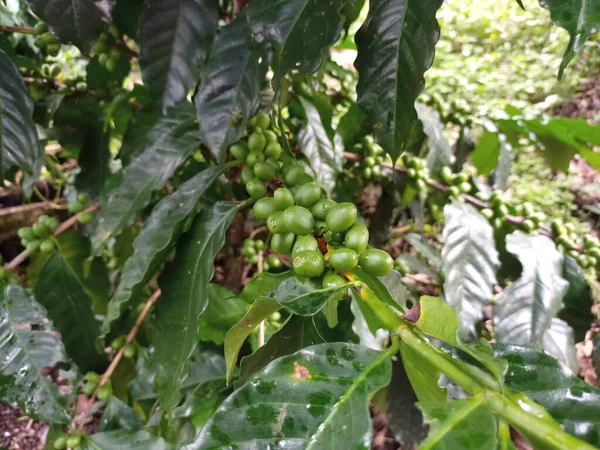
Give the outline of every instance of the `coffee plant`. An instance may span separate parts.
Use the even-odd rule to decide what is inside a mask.
[[[536,449],[590,449],[600,447],[600,391],[579,379],[575,348],[595,319],[590,285],[600,267],[600,241],[558,217],[549,218],[530,203],[513,202],[508,188],[513,153],[526,146],[535,148],[553,172],[566,171],[575,155],[600,169],[600,128],[581,120],[529,115],[512,106],[490,117],[473,119],[466,108],[449,114],[437,95],[420,98],[440,33],[436,17],[443,0],[306,0],[32,0],[19,2],[0,29],[0,160],[6,193],[18,199],[19,220],[11,223],[0,276],[0,401],[19,406],[28,417],[51,424],[45,444],[48,449],[370,449],[375,436],[370,413],[388,411],[390,432],[403,449],[514,449],[517,435]],[[559,75],[600,27],[600,10],[594,2],[539,0],[556,24],[571,35]],[[349,46],[357,50],[354,69],[337,64],[331,56]],[[353,40],[348,29],[368,7],[365,19]]]

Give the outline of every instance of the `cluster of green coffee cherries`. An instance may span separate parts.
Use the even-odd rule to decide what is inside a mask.
[[[292,255],[292,269],[300,277],[313,278],[322,276],[328,265],[332,270],[323,278],[323,286],[327,287],[346,282],[335,271],[348,271],[359,265],[366,272],[375,276],[384,276],[393,269],[393,260],[387,252],[368,248],[369,233],[365,225],[357,222],[358,211],[354,204],[347,202],[340,203],[324,198],[321,188],[295,159],[282,153],[276,133],[270,129],[270,117],[265,114],[259,114],[250,122],[254,129],[248,136],[248,142],[239,142],[231,146],[230,151],[235,160],[245,159],[246,163],[241,175],[249,195],[256,201],[253,207],[253,216],[259,220],[266,220],[268,229],[272,234],[270,245],[273,252]],[[274,191],[270,195],[268,185]],[[320,246],[319,239],[324,245]]]
[[[367,135],[362,139],[360,143],[355,144],[353,148],[353,153],[363,154],[363,159],[355,164],[355,166],[359,171],[361,177],[367,180],[379,180],[383,177],[381,164],[385,161],[391,163],[391,159],[385,154],[383,148],[376,143],[372,135]]]
[[[114,71],[117,63],[122,53],[117,48],[111,48],[112,44],[121,39],[121,34],[116,25],[112,24],[107,30],[107,31],[101,34],[95,44],[93,45],[92,50],[98,58],[98,63],[110,72]]]
[[[473,187],[469,180],[470,180],[470,175],[468,172],[464,171],[457,173],[453,173],[452,169],[448,166],[444,166],[440,171],[440,178],[444,183],[448,185],[447,193],[450,197],[459,198],[461,194],[468,194],[472,191]]]
[[[74,214],[79,213],[78,220],[80,224],[84,225],[88,224],[92,221],[94,217],[94,213],[89,211],[83,211],[89,201],[87,194],[79,194],[76,200],[68,203],[67,207],[68,211]]]
[[[119,336],[111,341],[110,346],[113,352],[117,352],[124,347],[123,356],[127,358],[132,358],[136,355],[137,351],[137,345],[135,342],[131,342],[125,346],[125,341],[126,341],[126,336]]]
[[[79,430],[71,434],[62,434],[56,438],[53,444],[53,449],[58,450],[74,449],[81,445],[83,435],[82,431]]]
[[[52,36],[46,23],[42,22],[38,22],[34,28],[35,35],[37,36],[34,42],[35,46],[41,49],[46,49],[47,53],[51,56],[57,56],[60,51],[61,47],[61,43]]]
[[[558,250],[574,258],[583,269],[593,267],[599,268],[600,260],[600,240],[594,236],[584,235],[582,239],[576,232],[574,225],[570,223],[565,224],[558,220],[553,220],[551,223],[552,231],[554,235]]]
[[[254,265],[258,263],[258,252],[261,250],[265,250],[266,246],[264,241],[260,239],[255,240],[249,239],[245,239],[241,252],[242,256],[246,257],[249,264],[253,264]],[[282,267],[282,262],[276,255],[270,255],[263,260],[262,267],[263,272],[276,271]]]
[[[109,379],[103,386],[98,387],[101,379],[101,375],[95,372],[91,371],[86,374],[81,392],[88,396],[92,396],[94,392],[98,389],[96,396],[98,400],[105,401],[109,399],[112,395],[113,392],[111,383]]]
[[[56,248],[56,241],[53,234],[60,224],[59,220],[55,217],[50,217],[46,215],[42,215],[38,219],[31,227],[23,227],[18,230],[18,235],[21,239],[21,243],[25,248],[29,254],[34,254],[39,251],[43,253],[51,253]]]

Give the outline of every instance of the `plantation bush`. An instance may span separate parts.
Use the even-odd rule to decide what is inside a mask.
[[[390,431],[404,448],[512,448],[511,427],[538,449],[585,449],[600,446],[600,391],[579,380],[575,345],[593,322],[591,290],[586,281],[600,266],[600,242],[527,202],[510,201],[506,195],[514,148],[526,144],[542,155],[549,171],[565,171],[576,154],[598,169],[600,129],[581,120],[537,116],[507,103],[504,114],[475,120],[464,112],[451,119],[439,99],[456,87],[436,73],[436,89],[418,102],[440,33],[436,15],[446,13],[441,1],[371,0],[366,19],[355,36],[356,72],[333,62],[329,49],[349,46],[348,29],[360,16],[364,1],[182,0],[162,1],[37,0],[8,10],[13,24],[0,27],[11,36],[0,44],[0,153],[6,189],[38,206],[13,233],[24,249],[2,267],[0,299],[0,401],[18,405],[29,417],[50,423],[47,448],[137,449],[292,448],[332,449],[369,448],[374,440],[369,408],[388,410]],[[587,3],[546,0],[540,4],[570,36],[560,73],[600,26],[600,12]],[[449,142],[444,132],[448,120],[461,128],[457,142]],[[449,35],[464,22],[446,17]],[[468,132],[472,123],[482,123],[475,143]],[[463,54],[481,54],[478,37]],[[503,41],[503,33],[479,39]],[[557,29],[536,25],[551,36]]]

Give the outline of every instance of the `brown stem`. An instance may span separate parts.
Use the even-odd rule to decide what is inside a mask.
[[[17,33],[30,34],[34,35],[36,31],[32,28],[23,27],[15,26],[10,26],[0,25],[0,31],[7,32]]]
[[[94,203],[80,213],[77,214],[71,217],[67,220],[59,225],[59,227],[54,231],[54,236],[56,236],[75,225],[78,221],[79,216],[84,212],[92,212],[98,210],[100,207],[100,203]],[[29,255],[26,249],[12,260],[5,266],[7,270],[12,270],[16,269],[19,265],[25,261]]]

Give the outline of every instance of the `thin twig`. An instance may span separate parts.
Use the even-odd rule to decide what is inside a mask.
[[[126,348],[134,339],[149,311],[161,294],[161,290],[159,289],[153,293],[153,295],[147,300],[145,305],[138,317],[134,325],[126,337],[124,344],[117,353],[107,369],[102,376],[89,402],[90,406],[93,405],[96,399],[99,388],[105,384],[109,380],[124,354]],[[90,410],[88,409],[83,414],[79,422],[82,424],[85,423],[85,419]]]
[[[87,208],[83,211],[71,217],[67,220],[59,225],[55,231],[53,236],[56,236],[75,225],[78,221],[79,216],[84,212],[92,212],[98,210],[100,207],[100,203],[93,203]],[[15,269],[28,258],[29,254],[26,249],[4,266],[9,270],[13,270]]]
[[[258,332],[258,348],[262,347],[265,343],[265,322],[264,320],[260,322]],[[257,270],[258,274],[263,272],[263,263],[264,251],[259,249],[258,253]]]
[[[34,29],[25,27],[13,26],[0,25],[0,31],[7,32],[17,33],[30,34],[36,34]]]
[[[249,239],[253,239],[258,235],[268,230],[266,226],[262,226],[255,229],[250,233],[249,238]]]

